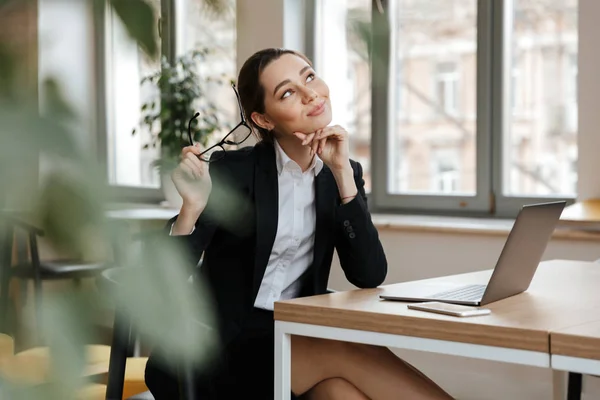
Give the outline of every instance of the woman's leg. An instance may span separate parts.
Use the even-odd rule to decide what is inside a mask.
[[[385,400],[403,398],[414,400],[427,399],[453,399],[431,380],[398,358],[388,348],[298,336],[292,336],[292,374],[291,378],[292,390],[297,395],[306,393],[320,382],[332,378],[342,378],[353,385],[368,398],[375,400]]]
[[[302,398],[302,400],[369,400],[368,397],[349,382],[341,378],[330,378],[319,383],[305,394]]]

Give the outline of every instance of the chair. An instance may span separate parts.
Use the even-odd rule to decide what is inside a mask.
[[[45,261],[40,260],[37,237],[44,235],[44,231],[14,216],[5,213],[0,215],[0,332],[9,333],[14,330],[14,326],[9,326],[9,290],[11,279],[16,278],[23,280],[33,280],[34,284],[35,306],[37,317],[38,331],[41,321],[42,282],[46,280],[61,279],[73,280],[77,284],[81,279],[98,275],[107,265],[103,263],[84,262],[74,259],[69,259]],[[30,348],[12,355],[10,362],[19,368],[11,368],[14,379],[27,381],[43,381],[48,369],[50,356],[49,348],[41,346]],[[105,364],[107,372],[110,353],[110,345],[86,345],[87,358],[90,364],[100,365]],[[13,257],[16,249],[16,261]],[[39,335],[35,338],[39,341]]]
[[[78,259],[40,260],[37,237],[45,235],[42,230],[16,217],[4,214],[0,216],[0,276],[0,332],[8,332],[8,314],[9,286],[12,277],[24,280],[33,280],[38,321],[41,322],[39,315],[42,298],[42,281],[63,279],[72,280],[78,285],[83,278],[98,276],[100,272],[108,267],[107,263],[99,262],[86,262]],[[16,244],[18,261],[16,265],[12,266],[13,245]],[[26,240],[21,239],[25,236]]]
[[[135,362],[135,358],[127,358],[131,351],[132,339],[132,324],[130,320],[119,304],[115,304],[115,309],[112,340],[110,356],[106,394],[106,400],[122,400],[124,393],[124,389],[128,363]],[[102,272],[103,283],[110,289],[115,290],[120,290],[120,282],[124,281],[125,274],[134,274],[143,273],[143,268],[133,267],[127,268],[114,268],[108,269]],[[186,400],[194,400],[196,391],[194,375],[190,369],[183,368],[180,378],[180,383],[183,392],[181,397]],[[134,397],[142,399],[153,398],[146,393],[141,393]]]

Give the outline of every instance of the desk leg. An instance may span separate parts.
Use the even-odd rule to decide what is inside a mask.
[[[289,400],[291,392],[291,338],[290,334],[285,332],[278,321],[275,321],[275,394],[274,400]]]
[[[569,372],[568,377],[568,381],[567,400],[581,400],[582,384],[582,374],[578,373]]]
[[[553,393],[552,400],[566,400],[567,389],[568,373],[564,371],[560,370],[552,370],[552,382],[553,386],[552,395]]]

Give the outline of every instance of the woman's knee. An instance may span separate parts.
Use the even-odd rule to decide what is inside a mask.
[[[307,400],[363,400],[368,398],[348,381],[342,378],[329,378],[317,384],[314,388],[310,390],[306,397]]]

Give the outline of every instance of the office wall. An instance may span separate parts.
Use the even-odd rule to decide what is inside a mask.
[[[578,68],[579,124],[578,149],[579,153],[578,164],[578,199],[585,199],[595,197],[600,197],[600,184],[597,173],[600,166],[600,159],[597,154],[600,147],[600,133],[597,129],[600,125],[600,113],[598,113],[598,95],[600,91],[600,80],[596,77],[600,67],[600,54],[596,41],[600,28],[597,20],[600,15],[600,2],[595,0],[579,0],[579,64]]]
[[[280,1],[266,0],[236,0],[236,16],[237,38],[236,46],[237,58],[237,73],[248,58],[257,51],[265,48],[274,47],[288,48],[304,52],[304,40],[305,36],[303,10],[303,0],[284,0]],[[242,146],[253,146],[256,142],[255,137],[251,137]]]
[[[507,235],[493,235],[420,232],[385,229],[379,229],[380,237],[388,258],[389,270],[385,284],[474,271],[492,268],[499,255]],[[394,350],[396,353],[420,368],[454,396],[462,400],[545,400],[552,399],[553,376],[550,370],[545,369],[419,352]],[[600,242],[576,240],[552,239],[544,255],[544,259],[558,259],[593,260],[600,259]],[[345,279],[336,256],[332,270],[329,287],[340,290],[353,288]],[[587,399],[600,398],[600,383],[592,377],[586,377],[584,381],[584,390],[588,396]]]
[[[266,0],[237,0],[236,16],[237,32],[238,32],[236,46],[238,71],[243,64],[245,60],[255,52],[264,48],[273,47],[284,47],[304,51],[304,33],[303,0],[284,0],[280,1]]]
[[[389,272],[385,283],[392,283],[475,271],[493,268],[505,241],[507,235],[495,235],[439,233],[407,231],[387,229],[379,229],[380,237],[388,258]],[[552,239],[544,255],[544,259],[568,259],[592,261],[600,258],[600,238],[598,242],[580,240]],[[347,283],[336,258],[332,270],[330,285],[336,289],[349,289],[353,286]]]

